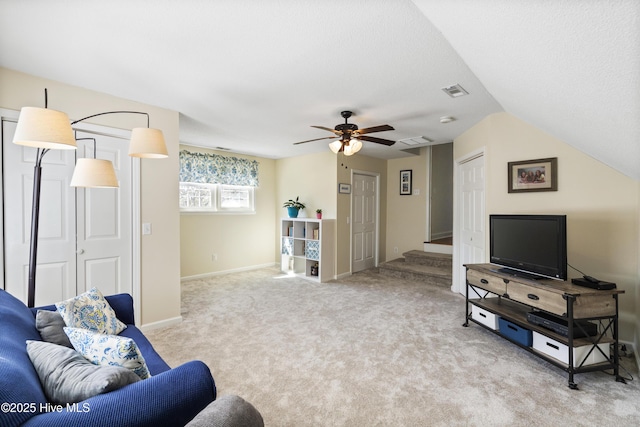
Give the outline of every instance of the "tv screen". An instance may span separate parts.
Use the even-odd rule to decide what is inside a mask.
[[[506,267],[503,272],[518,275],[532,275],[531,278],[550,278],[567,280],[566,215],[490,215],[490,263]]]

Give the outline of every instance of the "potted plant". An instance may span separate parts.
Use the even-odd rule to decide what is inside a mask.
[[[316,215],[317,219],[321,219],[322,217],[322,209],[316,209]]]
[[[303,203],[299,201],[299,197],[295,197],[297,198],[294,200],[290,199],[283,204],[283,207],[286,207],[288,212],[288,216],[291,218],[296,218],[298,215],[299,210],[304,209],[305,207],[304,203]]]

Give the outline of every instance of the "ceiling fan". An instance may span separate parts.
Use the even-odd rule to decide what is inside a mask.
[[[363,129],[359,129],[357,125],[348,123],[348,119],[354,114],[350,111],[342,111],[341,116],[345,119],[345,123],[336,125],[334,129],[321,126],[310,126],[312,127],[329,131],[335,134],[334,136],[313,139],[294,143],[294,145],[320,140],[329,139],[338,139],[328,145],[334,153],[343,152],[348,156],[353,155],[361,149],[362,145],[362,141],[372,142],[389,146],[395,144],[395,141],[364,135],[370,133],[395,130],[391,125],[381,125]]]

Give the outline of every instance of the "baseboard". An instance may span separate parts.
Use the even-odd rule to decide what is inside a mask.
[[[336,280],[340,280],[348,277],[352,275],[352,273],[351,272],[348,272],[340,274],[335,277]]]
[[[181,277],[181,282],[193,280],[203,279],[211,277],[216,276],[245,271],[248,271],[277,266],[275,262],[273,263],[269,263],[257,265],[243,267],[215,272],[201,274],[189,276]]]
[[[171,318],[159,321],[146,324],[140,326],[140,330],[144,333],[153,330],[167,327],[176,325],[182,323],[182,315],[177,317]]]

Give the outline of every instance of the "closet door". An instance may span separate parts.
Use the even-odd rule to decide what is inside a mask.
[[[76,287],[75,225],[76,221],[75,194],[69,184],[75,164],[75,150],[51,150],[43,157],[37,267],[35,305],[49,304],[75,295]],[[5,289],[13,295],[26,302],[27,298],[33,179],[36,152],[35,148],[12,144],[16,123],[3,120],[3,184],[5,271]]]
[[[134,294],[132,282],[132,203],[131,194],[132,160],[127,154],[128,140],[99,133],[78,131],[76,138],[96,138],[97,158],[107,159],[113,162],[120,185],[118,189],[77,189],[70,187],[76,157],[93,157],[94,148],[93,141],[84,140],[78,141],[78,150],[51,150],[43,157],[35,302],[36,306],[50,304],[72,297],[94,286],[106,295],[123,292]],[[2,133],[3,159],[4,249],[5,255],[5,289],[13,295],[26,302],[27,297],[33,175],[36,149],[12,144],[16,123],[3,119]]]
[[[132,214],[130,182],[131,178],[131,158],[127,155],[128,141],[123,139],[85,132],[77,132],[77,138],[96,138],[97,158],[109,160],[113,163],[120,186],[119,188],[80,188],[76,189],[77,201],[77,292],[81,293],[95,286],[105,295],[120,293],[132,293],[131,272],[131,244]],[[82,158],[92,158],[94,154],[94,143],[90,140],[81,139],[78,143],[77,157]]]

